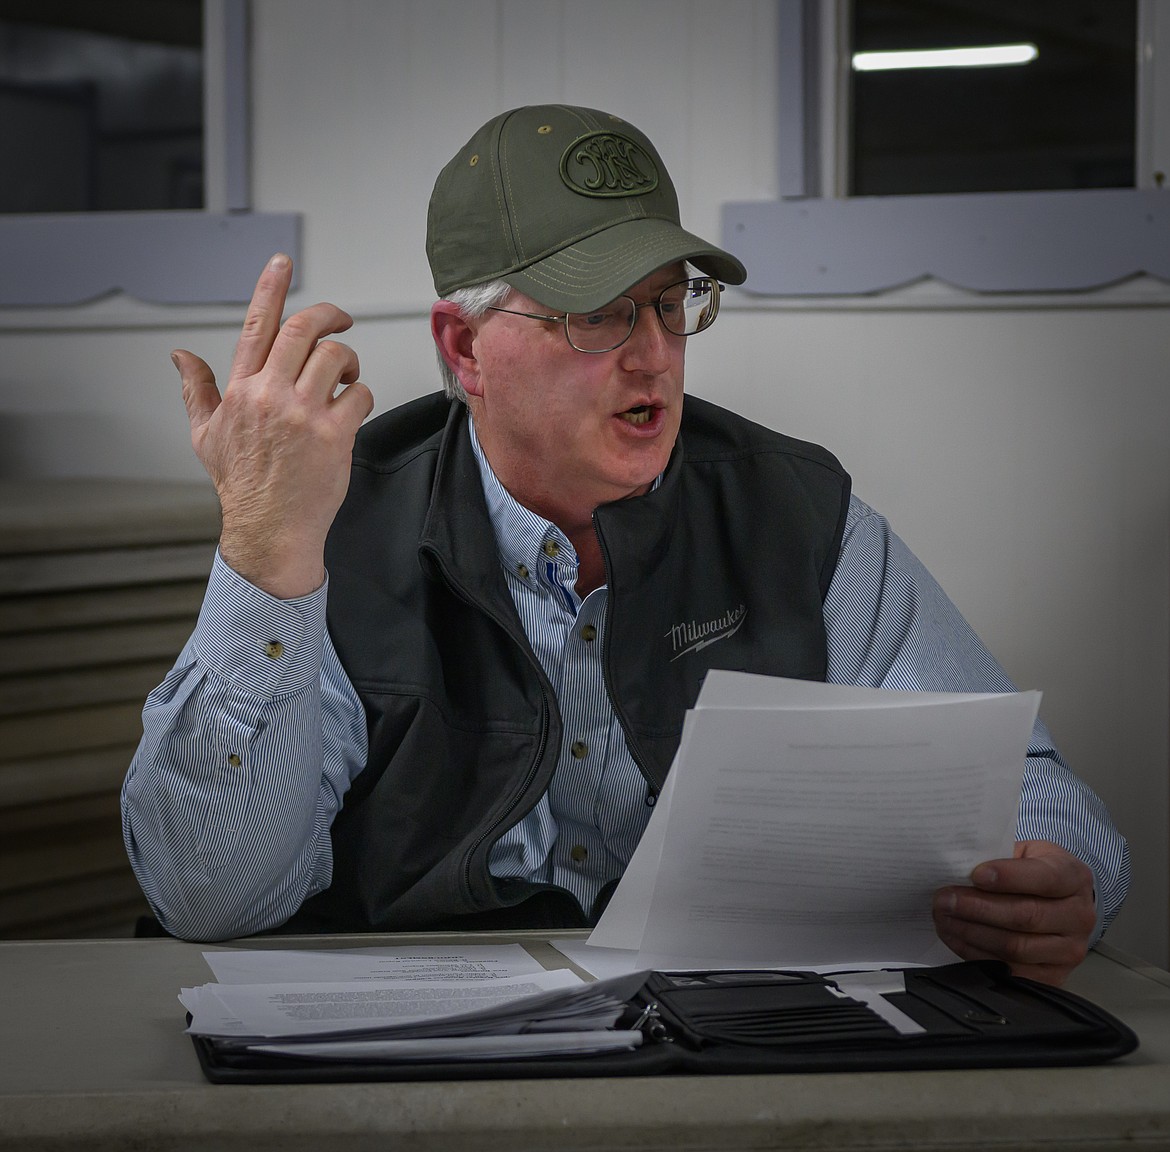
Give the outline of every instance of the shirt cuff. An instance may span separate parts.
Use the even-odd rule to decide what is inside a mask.
[[[212,672],[243,689],[262,696],[275,697],[299,692],[320,679],[325,635],[325,613],[328,579],[313,594],[288,600],[277,599],[247,581],[226,564],[217,550],[202,608],[191,641],[196,658]]]

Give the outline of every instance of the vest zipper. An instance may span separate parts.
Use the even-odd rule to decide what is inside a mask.
[[[606,578],[607,596],[607,615],[602,663],[604,682],[610,703],[622,729],[631,757],[647,784],[657,792],[661,786],[649,776],[636,741],[632,736],[630,726],[614,692],[610,670],[613,633],[613,608],[616,598],[610,552],[595,511],[592,520],[602,555]]]
[[[463,861],[463,875],[466,892],[471,893],[471,862],[476,852],[495,830],[505,823],[508,817],[517,807],[520,799],[527,793],[544,757],[548,742],[549,723],[552,710],[550,703],[550,689],[544,671],[528,646],[523,645],[526,655],[536,671],[543,704],[541,733],[535,757],[530,765],[520,788],[500,818],[474,840]],[[428,549],[448,588],[467,604],[479,611],[495,623],[515,642],[510,625],[510,621],[500,618],[485,605],[470,595],[462,585],[453,579],[450,572],[440,556],[433,549]]]
[[[465,858],[463,867],[465,887],[469,895],[471,890],[471,862],[479,848],[492,834],[498,828],[505,824],[508,817],[517,807],[520,799],[527,793],[543,759],[547,745],[550,712],[547,692],[542,683],[541,688],[543,704],[541,733],[536,755],[527,772],[521,787],[499,819],[474,840]]]

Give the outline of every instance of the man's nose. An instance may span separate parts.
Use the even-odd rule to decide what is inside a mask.
[[[653,302],[638,305],[633,332],[622,347],[624,365],[630,369],[660,374],[669,368],[671,360],[671,338],[661,321]]]

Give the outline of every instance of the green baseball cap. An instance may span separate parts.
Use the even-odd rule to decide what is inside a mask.
[[[455,290],[499,278],[549,308],[575,312],[600,307],[664,265],[686,259],[704,273],[736,285],[746,280],[746,270],[737,258],[681,228],[676,191],[650,139],[631,124],[602,111],[560,104],[520,107],[497,116],[482,127],[438,175],[428,209],[427,251],[437,294],[443,298]]]

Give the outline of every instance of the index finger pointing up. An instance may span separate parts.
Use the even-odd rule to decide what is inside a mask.
[[[231,377],[245,377],[255,374],[264,366],[279,329],[284,307],[292,276],[292,261],[286,254],[278,253],[271,258],[259,277],[249,305],[233,359]]]

